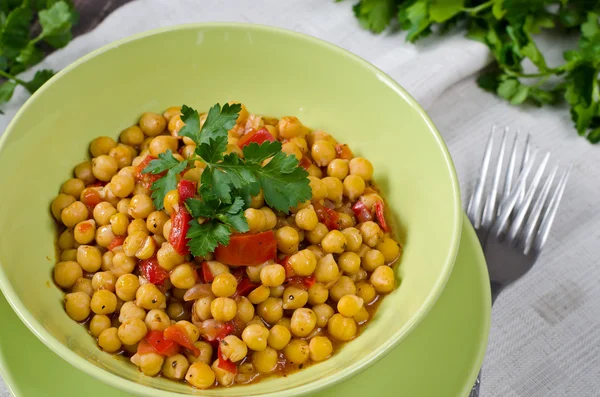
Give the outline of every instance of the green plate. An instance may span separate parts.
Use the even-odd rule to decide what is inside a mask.
[[[455,266],[447,285],[438,301],[423,322],[392,352],[367,370],[347,381],[319,393],[314,397],[363,397],[367,395],[385,396],[398,395],[417,397],[440,397],[467,396],[482,362],[486,347],[490,321],[490,294],[487,269],[476,235],[465,216],[463,224],[461,243]],[[0,314],[3,324],[0,330],[0,373],[15,397],[49,396],[78,397],[85,393],[86,397],[129,397],[130,395],[104,384],[71,366],[50,350],[30,332],[11,309],[0,293]]]

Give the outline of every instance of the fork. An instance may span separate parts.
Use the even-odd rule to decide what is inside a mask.
[[[544,172],[549,162],[550,153],[544,155],[527,188],[528,178],[535,166],[538,151],[531,148],[528,134],[519,172],[515,175],[518,151],[517,139],[519,134],[515,134],[504,178],[503,191],[499,191],[504,165],[507,142],[508,129],[504,130],[497,160],[497,166],[484,204],[484,193],[486,189],[487,175],[491,161],[495,132],[493,127],[484,154],[478,180],[467,209],[467,214],[476,231],[486,259],[489,274],[493,304],[502,290],[526,274],[534,265],[547,239],[565,189],[570,172],[571,165],[564,172],[553,188],[553,183],[558,173],[558,165],[554,165],[544,180]],[[480,379],[480,371],[469,397],[479,397]]]

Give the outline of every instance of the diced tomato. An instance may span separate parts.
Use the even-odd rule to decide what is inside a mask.
[[[136,170],[136,179],[140,180],[143,176],[144,175],[143,170],[148,166],[151,161],[157,159],[156,157],[149,155],[148,155],[137,165]]]
[[[239,268],[237,268],[230,273],[235,277],[237,282],[240,283],[244,277],[246,273],[245,269],[241,267]]]
[[[159,265],[156,256],[147,260],[144,260],[139,263],[140,272],[146,279],[149,282],[156,285],[162,285],[165,280],[169,278],[169,274]]]
[[[390,230],[385,219],[384,210],[384,206],[383,202],[379,201],[377,201],[374,205],[375,213],[379,224],[381,228],[384,232],[389,232]]]
[[[348,145],[344,144],[337,144],[335,147],[337,158],[348,160],[350,160],[354,157],[352,152]]]
[[[285,268],[286,274],[286,278],[289,278],[294,276],[295,274],[290,264],[289,263],[289,256],[285,256],[277,261],[277,263],[281,265]]]
[[[237,373],[237,365],[233,362],[229,360],[224,358],[221,349],[221,344],[219,344],[218,351],[218,362],[217,366],[222,369],[228,372],[235,374]]]
[[[200,353],[199,349],[196,347],[188,337],[184,328],[180,325],[176,324],[170,326],[165,329],[164,334],[164,338],[175,342],[187,349],[195,356],[197,357]]]
[[[303,283],[307,288],[313,287],[311,286],[314,285],[316,281],[315,275],[313,273],[313,275],[305,277],[304,276]]]
[[[89,209],[91,206],[91,209],[101,202],[102,202],[102,198],[99,191],[97,189],[91,188],[87,188],[82,191],[81,196],[81,200]]]
[[[137,353],[139,354],[158,353],[154,347],[145,339],[142,339],[139,343],[137,349]]]
[[[182,255],[186,255],[190,252],[187,245],[189,240],[187,237],[187,233],[190,227],[189,224],[192,219],[192,217],[184,207],[180,207],[178,211],[172,213],[171,218],[172,224],[171,231],[169,235],[169,242],[178,254]]]
[[[205,260],[203,263],[202,261],[202,273],[205,283],[209,283],[213,281],[215,277],[214,276],[212,273],[208,264]]]
[[[179,353],[180,349],[180,345],[176,342],[172,340],[165,339],[164,335],[162,331],[154,330],[150,330],[146,335],[144,341],[147,341],[158,354],[169,357]]]
[[[359,222],[364,222],[372,220],[372,216],[371,212],[367,209],[363,202],[359,200],[352,207],[352,209],[355,214],[355,215]]]
[[[340,230],[339,218],[339,214],[333,209],[324,206],[317,202],[312,204],[316,212],[320,222],[325,224],[329,230]]]
[[[316,282],[315,275],[310,275],[312,276],[293,276],[288,278],[287,281],[288,284],[293,285],[299,288],[307,290]]]
[[[234,266],[249,266],[262,264],[268,260],[275,259],[277,252],[277,243],[273,230],[255,234],[242,234],[231,236],[229,245],[225,246],[219,245],[215,251],[215,258],[219,262]]]
[[[308,157],[304,156],[303,156],[299,163],[299,166],[306,170],[312,165],[312,164],[311,160]]]
[[[246,296],[252,291],[259,286],[259,285],[252,282],[249,278],[245,277],[238,283],[237,288],[235,295],[238,296]]]
[[[125,238],[124,236],[115,236],[112,240],[107,247],[108,250],[111,251],[115,248],[123,245]]]
[[[233,333],[234,329],[234,325],[230,322],[225,322],[222,326],[218,334],[217,334],[215,339],[220,342],[222,340],[227,336]]]
[[[238,142],[239,149],[247,145],[254,142],[260,145],[261,144],[267,141],[272,142],[276,140],[266,127],[264,127],[258,130],[252,130],[247,133],[240,138]]]
[[[137,165],[136,170],[136,179],[146,188],[151,188],[154,182],[161,178],[165,173],[164,172],[157,174],[147,173],[143,173],[143,171],[148,165],[151,161],[157,159],[155,156],[147,155],[142,162]]]
[[[184,204],[186,200],[195,196],[196,192],[196,183],[197,182],[183,179],[179,181],[177,189],[178,189],[180,204]]]

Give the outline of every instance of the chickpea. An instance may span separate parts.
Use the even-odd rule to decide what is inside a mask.
[[[200,362],[196,362],[191,364],[186,374],[185,378],[188,383],[197,388],[201,389],[205,389],[213,385],[215,381],[216,377],[214,371],[206,363]]]
[[[303,364],[309,359],[310,353],[308,342],[302,339],[293,339],[288,343],[283,350],[284,355],[288,362],[298,365]]]
[[[310,359],[315,362],[323,361],[331,356],[333,351],[333,346],[331,341],[325,336],[316,336],[310,339],[309,345]]]
[[[122,344],[118,336],[118,329],[115,327],[111,327],[104,330],[99,334],[98,339],[98,345],[105,351],[109,353],[114,353],[121,349]]]
[[[291,286],[286,288],[283,294],[283,309],[287,310],[291,309],[295,309],[303,307],[308,301],[308,292],[302,289],[295,287]]]
[[[101,155],[92,159],[92,171],[95,178],[102,181],[108,182],[117,173],[118,169],[118,163],[116,159],[107,155]]]
[[[343,276],[330,288],[330,298],[334,301],[338,301],[345,295],[356,295],[356,287],[353,281],[347,276]]]
[[[326,198],[335,203],[341,203],[343,196],[343,184],[341,180],[336,178],[330,177],[326,177],[321,180],[325,185],[327,189],[327,196]]]
[[[235,300],[228,298],[222,297],[218,297],[212,301],[211,306],[211,314],[215,320],[224,322],[232,320],[236,316],[237,310],[237,306]]]
[[[358,325],[362,325],[368,321],[369,319],[369,314],[365,307],[363,305],[359,311],[353,318]]]
[[[124,301],[134,301],[136,292],[139,287],[139,278],[132,274],[123,274],[119,276],[116,282],[115,287],[117,297]]]
[[[314,312],[310,309],[306,308],[297,308],[293,313],[291,319],[291,331],[295,336],[300,337],[305,337],[309,335],[314,329],[316,324],[316,316]]]
[[[109,314],[113,313],[116,309],[117,303],[117,298],[114,293],[108,290],[104,289],[105,290],[97,290],[92,297],[90,305],[92,310],[95,314]]]
[[[186,308],[181,302],[176,301],[172,302],[167,306],[166,311],[169,317],[175,321],[184,320],[190,318],[190,314]]]
[[[162,369],[162,374],[166,377],[170,379],[177,380],[182,380],[184,377],[189,367],[188,359],[182,354],[177,354],[170,357],[166,357],[163,364]]]
[[[82,180],[75,178],[71,178],[64,182],[61,188],[61,193],[67,195],[75,197],[79,197],[85,186],[84,182]]]
[[[356,336],[357,331],[357,327],[356,323],[353,318],[348,318],[338,313],[333,315],[330,319],[328,323],[328,330],[329,334],[335,338],[340,341],[348,341],[352,339]]]
[[[140,128],[146,136],[152,137],[156,136],[160,134],[165,130],[167,123],[166,119],[162,115],[155,113],[147,112],[142,114],[139,121],[139,126]]]
[[[71,229],[67,229],[59,236],[58,243],[59,248],[63,250],[72,249],[74,248],[76,243],[75,240],[74,235],[74,231]]]
[[[311,305],[315,305],[323,303],[327,301],[329,294],[329,290],[321,283],[314,283],[308,290],[308,301]]]
[[[135,259],[127,256],[124,252],[116,252],[113,258],[112,265],[110,271],[118,277],[133,272],[137,263]]]
[[[167,108],[163,114],[163,117],[168,121],[169,121],[175,116],[180,116],[181,114],[181,107],[177,106]]]
[[[148,330],[164,331],[167,327],[171,325],[171,321],[169,317],[165,311],[157,309],[152,309],[146,314],[145,321],[146,326]]]
[[[265,263],[255,266],[247,266],[246,269],[246,273],[250,280],[254,283],[260,283],[260,273],[262,269],[268,263],[272,263],[270,262],[265,262]]]
[[[206,262],[210,270],[210,272],[215,278],[220,275],[226,273],[230,273],[229,267],[220,262],[216,261],[212,261],[210,260]]]
[[[58,286],[64,289],[69,289],[74,285],[78,278],[82,277],[83,273],[82,269],[78,263],[73,261],[66,261],[57,263],[54,268],[54,280]]]
[[[383,232],[379,226],[374,221],[368,221],[361,224],[359,228],[362,236],[363,242],[370,247],[374,247],[381,242],[384,236]]]
[[[149,196],[151,195],[151,187],[141,182],[136,182],[132,193],[134,196],[137,195],[141,194]]]
[[[118,165],[118,169],[120,169],[131,165],[133,156],[132,148],[126,145],[120,144],[115,147],[111,149],[108,155],[116,160]]]
[[[286,254],[291,254],[295,253],[298,249],[299,239],[299,235],[297,231],[293,228],[289,226],[284,226],[276,231],[275,233],[277,241],[278,249],[282,252]]]
[[[149,146],[151,142],[153,139],[153,137],[145,137],[139,148],[141,152],[146,154],[149,153]],[[133,165],[137,165],[134,159]]]
[[[295,222],[298,227],[304,230],[310,231],[315,229],[318,224],[318,218],[313,206],[309,206],[305,208],[298,211],[295,217]]]
[[[94,315],[91,320],[89,324],[89,330],[92,336],[98,338],[101,333],[105,330],[111,327],[111,320],[109,316],[103,315]]]
[[[204,321],[212,318],[211,309],[211,304],[213,300],[213,297],[205,297],[199,299],[194,303],[193,308],[195,314],[200,320]]]
[[[155,234],[162,235],[163,231],[164,224],[170,219],[166,212],[162,211],[154,211],[149,214],[146,221],[146,225],[149,231]]]
[[[318,140],[313,143],[311,150],[311,153],[313,160],[318,166],[323,167],[327,166],[332,160],[336,158],[336,153],[334,145],[330,142],[325,140]]]
[[[96,179],[92,171],[92,161],[84,161],[76,166],[74,170],[75,177],[83,181],[86,186],[96,181]]]
[[[186,351],[185,353],[187,358],[190,363],[198,362],[202,362],[208,364],[212,361],[213,351],[212,347],[209,343],[202,341],[194,342],[194,346],[199,349],[200,353],[198,356],[193,356],[190,352]]]
[[[364,304],[368,304],[372,302],[376,298],[377,294],[376,290],[372,285],[365,281],[361,281],[356,284],[356,292],[357,296],[363,300]]]
[[[353,252],[357,252],[362,244],[363,239],[361,234],[359,230],[353,227],[348,228],[344,229],[343,228],[342,233],[346,239],[346,250]]]
[[[64,208],[61,213],[61,219],[63,224],[69,228],[73,227],[80,222],[87,220],[89,212],[86,205],[80,201],[76,201]]]
[[[267,341],[269,346],[273,349],[278,350],[282,350],[289,342],[291,338],[291,334],[288,328],[282,325],[276,324],[271,329]]]
[[[384,265],[385,261],[383,254],[379,250],[373,249],[369,249],[365,254],[362,259],[362,266],[366,271],[370,272],[374,271],[378,267]]]
[[[184,289],[188,289],[195,285],[197,276],[195,268],[189,263],[185,263],[175,267],[170,273],[170,280],[174,287]],[[214,283],[213,286],[214,289]]]
[[[283,303],[281,298],[269,297],[265,301],[260,303],[257,307],[258,314],[263,320],[269,324],[274,324],[278,322],[283,316]]]
[[[71,290],[71,292],[81,292],[85,293],[91,297],[92,296],[94,291],[93,289],[91,280],[83,277],[79,277],[76,281]]]
[[[220,347],[221,353],[225,359],[229,360],[233,362],[238,362],[245,358],[247,354],[248,350],[246,344],[240,339],[234,335],[227,335],[220,343]]]
[[[76,261],[77,255],[77,249],[71,248],[65,250],[61,252],[60,257],[60,261]]]
[[[245,324],[252,320],[255,314],[255,309],[253,305],[249,300],[249,299],[243,296],[239,296],[236,300],[237,309],[236,318],[238,320]]]
[[[136,293],[136,305],[147,310],[156,309],[160,308],[165,302],[165,296],[154,284],[149,283],[141,285],[137,290]]]
[[[345,179],[349,172],[348,160],[340,159],[334,159],[328,164],[327,169],[327,175],[331,177],[337,178],[341,180]]]
[[[276,367],[278,363],[278,354],[276,350],[267,346],[263,351],[257,351],[253,352],[251,360],[254,367],[258,372],[263,373],[269,373],[273,371]]]
[[[363,300],[359,297],[355,295],[345,295],[338,301],[337,308],[339,313],[346,317],[353,317],[357,315],[363,307]]]
[[[306,127],[303,126],[299,119],[293,116],[285,116],[280,119],[277,125],[277,129],[279,134],[281,138],[289,139],[293,138],[297,136],[302,136],[306,134]]]
[[[259,210],[265,215],[265,225],[264,229],[265,231],[270,230],[275,228],[277,224],[277,218],[275,214],[271,209],[267,207],[264,207]]]
[[[329,320],[335,313],[333,308],[329,305],[325,303],[314,305],[312,309],[315,314],[316,318],[316,326],[322,328],[327,326]]]
[[[264,212],[253,208],[249,208],[244,211],[244,214],[247,220],[250,233],[256,233],[265,230],[266,222],[267,221]]]
[[[122,213],[115,213],[110,217],[109,222],[112,231],[115,235],[119,236],[123,236],[127,234],[127,228],[129,225],[129,220],[128,216]]]
[[[276,325],[279,325],[283,326],[288,329],[288,332],[291,328],[291,319],[288,317],[283,317],[278,321],[277,321]]]
[[[316,281],[322,283],[327,283],[332,281],[339,276],[339,269],[337,264],[332,254],[328,254],[317,262],[317,266],[314,273]]]
[[[296,275],[303,276],[310,276],[315,270],[317,263],[317,259],[313,252],[307,249],[305,249],[296,253],[288,258],[288,262],[291,267]]]
[[[115,197],[124,198],[130,195],[133,191],[135,186],[135,182],[134,178],[128,175],[117,175],[112,176],[111,182],[107,186],[107,187]]]
[[[104,272],[109,272],[111,275],[110,271],[112,268],[112,261],[114,257],[114,252],[112,251],[107,251],[102,255],[101,264],[101,270]],[[115,280],[116,282],[116,277]]]
[[[102,155],[107,155],[110,151],[110,150],[116,146],[116,142],[111,138],[106,136],[103,136],[96,138],[91,142],[90,147],[90,152],[93,157],[98,157]]]
[[[147,328],[145,324],[142,320],[135,318],[125,320],[119,327],[118,330],[118,335],[123,344],[128,345],[132,345],[139,342],[145,336],[147,332]]]
[[[53,201],[51,205],[51,211],[55,219],[62,221],[61,215],[63,210],[68,207],[72,204],[76,202],[75,197],[62,193],[60,193]]]
[[[176,137],[168,136],[161,135],[154,138],[151,142],[149,146],[150,154],[156,157],[160,154],[167,152],[167,150],[171,150],[171,152],[177,152],[178,140]]]
[[[175,324],[183,329],[188,339],[193,343],[199,340],[200,334],[199,329],[195,325],[188,321],[179,321]]]
[[[160,354],[154,353],[139,354],[135,353],[130,359],[132,363],[138,366],[144,375],[150,376],[154,376],[158,374],[162,368],[164,362],[164,358]]]
[[[354,217],[342,212],[338,212],[339,220],[338,218],[338,223],[340,227],[342,230],[347,228],[352,227],[355,225],[355,221]]]
[[[83,321],[89,317],[90,313],[90,301],[91,299],[89,295],[83,292],[74,292],[72,293],[66,294],[64,299],[65,303],[65,308],[68,315],[75,321],[79,322]]]
[[[399,256],[400,252],[400,247],[398,243],[389,237],[385,237],[376,245],[376,249],[380,251],[384,258],[384,262],[387,263],[393,262]]]
[[[93,216],[95,221],[99,226],[108,225],[110,222],[110,217],[118,212],[111,203],[105,201],[96,205],[93,210]]]
[[[271,264],[263,267],[260,273],[260,277],[262,284],[268,287],[276,287],[283,284],[286,277],[286,273],[285,269],[282,265],[276,264]]]
[[[310,231],[306,232],[306,239],[312,244],[320,244],[322,240],[329,231],[327,227],[322,223],[318,223],[314,229]]]
[[[167,242],[162,244],[161,248],[157,251],[157,259],[160,266],[165,270],[170,271],[179,265],[183,264],[185,261],[185,257],[177,253],[171,244]]]
[[[142,143],[144,139],[144,135],[141,129],[136,125],[124,129],[120,134],[119,140],[124,144],[132,146],[137,146]]]
[[[77,262],[85,272],[93,273],[99,270],[101,266],[101,255],[100,250],[96,247],[88,245],[80,245],[77,249],[76,254],[76,258]]]
[[[261,190],[256,196],[252,196],[251,199],[250,207],[255,209],[259,209],[263,208],[265,202],[264,197],[263,191]]]
[[[267,347],[267,342],[269,334],[269,330],[265,327],[261,325],[256,324],[253,324],[246,326],[242,333],[242,339],[245,343],[249,349],[256,351],[264,351]]]
[[[235,381],[236,374],[220,368],[219,363],[219,359],[216,359],[213,363],[211,367],[215,374],[216,380],[220,386],[225,386],[223,387],[231,386]],[[237,367],[236,370],[237,373]]]
[[[351,159],[349,163],[349,171],[351,175],[355,175],[360,176],[363,180],[367,181],[371,180],[373,172],[373,167],[370,161],[365,158],[360,157],[356,157]]]
[[[146,225],[146,223],[144,219],[135,219],[131,221],[127,227],[127,233],[128,235],[132,235],[138,232],[142,232],[146,235],[150,233]]]
[[[309,184],[311,188],[312,192],[312,196],[311,200],[314,202],[327,198],[327,186],[320,178],[312,176],[308,176]]]
[[[132,197],[128,211],[129,215],[134,218],[141,218],[139,219],[147,218],[155,209],[152,199],[148,196],[144,194],[139,194]]]
[[[373,286],[378,293],[383,294],[391,292],[394,288],[395,278],[393,269],[387,266],[378,266],[373,272],[370,277],[370,281]]]
[[[280,285],[276,287],[270,287],[270,295],[271,297],[280,298],[282,297],[285,289],[284,285]]]
[[[126,215],[128,212],[129,206],[131,199],[127,198],[123,199],[121,199],[117,204],[117,211]]]
[[[365,182],[363,178],[357,175],[348,175],[343,181],[343,194],[348,197],[351,201],[355,201],[359,197],[362,195],[366,187]]]
[[[266,300],[270,295],[270,288],[263,285],[260,285],[260,286],[256,288],[248,294],[248,299],[249,299],[251,303],[256,305]]]
[[[331,230],[325,236],[321,242],[321,245],[324,251],[328,253],[339,253],[337,254],[343,253],[346,247],[346,240],[344,234],[338,230]]]
[[[108,271],[100,272],[95,273],[92,279],[92,286],[95,291],[103,290],[107,290],[111,292],[115,291],[115,287],[117,278],[112,272]]]

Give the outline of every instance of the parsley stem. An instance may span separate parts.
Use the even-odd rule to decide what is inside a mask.
[[[509,69],[505,69],[504,72],[509,75],[514,77],[523,78],[531,78],[544,77],[548,77],[552,75],[557,74],[562,72],[562,70],[559,66],[559,68],[549,69],[543,72],[535,73],[521,73],[513,71]]]
[[[17,78],[14,76],[0,69],[0,76],[5,78],[6,79],[11,80],[19,84],[24,85],[26,84],[26,82]]]
[[[488,0],[488,1],[479,5],[475,7],[472,7],[462,8],[462,11],[467,13],[476,14],[485,9],[491,7],[494,3],[495,0]]]

